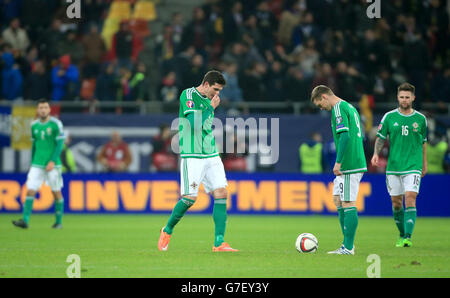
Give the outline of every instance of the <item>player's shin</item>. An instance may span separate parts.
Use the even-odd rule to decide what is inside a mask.
[[[224,236],[226,227],[227,213],[227,199],[225,198],[221,198],[219,199],[215,199],[214,201],[213,214],[213,218],[215,225],[215,235],[214,246],[217,247],[221,245],[224,241]]]
[[[404,213],[405,215],[403,207],[397,208],[394,207],[393,210],[393,217],[397,227],[400,233],[400,237],[404,238],[405,236],[405,234]]]
[[[344,216],[345,216],[344,212],[344,208],[342,207],[337,207],[338,215],[341,228],[341,230],[344,236]]]
[[[417,212],[416,207],[407,207],[405,211],[405,217],[404,215],[405,225],[405,238],[411,238],[415,224],[416,220]]]
[[[353,249],[355,236],[358,224],[358,219],[357,208],[355,207],[351,207],[347,208],[344,208],[345,217],[344,220],[344,247],[348,249],[348,250],[352,250]]]
[[[33,196],[27,196],[23,207],[23,219],[27,225],[29,223],[30,215],[31,215],[33,206],[34,198]]]
[[[177,223],[179,222],[186,212],[195,202],[194,200],[185,198],[181,198],[175,206],[168,221],[163,231],[169,234],[172,234],[174,228]]]
[[[56,199],[55,202],[55,223],[58,224],[62,224],[62,219],[64,211],[64,199],[62,198],[60,199]]]

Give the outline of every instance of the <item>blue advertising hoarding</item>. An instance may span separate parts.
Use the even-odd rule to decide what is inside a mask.
[[[66,213],[170,213],[179,198],[179,177],[178,173],[152,174],[65,174],[63,191]],[[335,214],[336,210],[332,198],[333,175],[314,175],[259,173],[255,174],[239,173],[228,173],[228,214]],[[417,206],[419,216],[450,216],[450,199],[446,187],[450,179],[450,175],[427,175],[422,181]],[[386,189],[385,175],[365,174],[361,182],[357,203],[360,215],[388,216],[392,214],[390,199]],[[0,213],[21,212],[22,205],[26,192],[26,174],[0,174]],[[34,212],[53,212],[53,199],[49,186],[43,186],[34,205]],[[196,202],[189,212],[210,214],[213,206],[211,197],[201,188]]]

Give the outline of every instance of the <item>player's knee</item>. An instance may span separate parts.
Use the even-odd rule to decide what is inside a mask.
[[[415,193],[408,193],[408,191],[405,195],[405,207],[415,207],[416,205],[416,198],[417,194]]]
[[[214,189],[213,194],[214,198],[226,198],[227,196],[227,192],[226,188],[219,188],[215,190]]]
[[[403,196],[393,196],[391,197],[392,203],[392,205],[393,209],[398,210],[402,208],[403,206]]]

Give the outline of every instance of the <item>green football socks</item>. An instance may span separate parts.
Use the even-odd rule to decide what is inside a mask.
[[[337,207],[338,215],[341,228],[342,233],[344,236],[344,209],[341,207]]]
[[[400,209],[397,209],[393,208],[393,214],[394,220],[400,233],[400,237],[404,238],[405,236],[405,229],[404,214],[404,210],[402,206]]]
[[[213,215],[213,219],[215,224],[215,235],[214,246],[217,247],[221,245],[224,241],[224,236],[226,227],[227,213],[227,199],[225,198],[221,198],[219,199],[214,199]]]
[[[184,198],[182,198],[177,202],[165,227],[164,230],[167,234],[172,234],[173,230],[175,226],[181,219],[189,208],[195,203],[195,201],[190,199]]]
[[[23,218],[24,222],[28,224],[29,222],[30,216],[32,212],[34,197],[30,196],[27,196],[23,207]]]
[[[416,207],[407,207],[404,214],[404,220],[405,226],[404,224],[405,232],[405,238],[411,238],[415,224],[416,220],[417,212]]]
[[[355,207],[351,207],[347,208],[343,208],[344,210],[344,247],[350,250],[354,249],[353,248],[355,236],[358,224],[358,219],[357,208]]]
[[[62,220],[64,209],[64,199],[62,198],[58,200],[55,200],[55,214],[56,224],[62,224]]]

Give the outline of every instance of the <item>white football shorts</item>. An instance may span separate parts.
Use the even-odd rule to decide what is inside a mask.
[[[396,196],[403,195],[407,192],[412,192],[419,193],[420,186],[421,180],[421,175],[417,174],[408,174],[404,175],[386,175],[386,183],[387,189],[391,197],[392,196]]]
[[[49,185],[52,191],[59,191],[63,188],[62,169],[60,168],[54,168],[52,171],[48,172],[45,169],[36,167],[31,167],[28,173],[27,178],[26,185],[28,190],[39,191],[39,190],[44,182]]]
[[[180,185],[180,195],[197,196],[200,184],[203,183],[206,192],[209,193],[219,188],[223,188],[227,186],[227,182],[224,167],[222,161],[219,156],[208,158],[181,158],[180,169],[181,178]]]
[[[358,194],[360,182],[362,178],[364,173],[353,173],[351,174],[345,174],[338,176],[334,179],[333,196],[340,196],[340,201],[351,202],[355,202]]]

